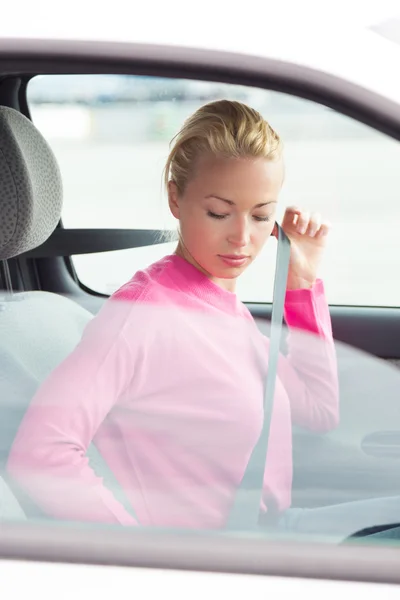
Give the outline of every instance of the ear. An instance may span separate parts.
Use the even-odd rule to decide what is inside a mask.
[[[179,220],[180,216],[179,203],[179,195],[178,190],[176,185],[173,181],[169,181],[168,186],[168,201],[170,210],[172,214],[175,218]]]

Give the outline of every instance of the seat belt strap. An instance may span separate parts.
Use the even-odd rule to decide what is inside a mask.
[[[282,328],[290,254],[290,241],[280,226],[277,223],[278,235],[278,245],[274,286],[271,322],[270,344],[267,376],[264,385],[264,420],[260,436],[253,450],[240,485],[237,491],[228,519],[226,528],[232,530],[254,530],[258,524],[262,495],[271,421],[278,364],[279,359]]]

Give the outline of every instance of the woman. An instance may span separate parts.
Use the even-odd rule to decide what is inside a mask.
[[[140,273],[114,294],[88,326],[78,347],[51,375],[37,393],[19,429],[8,463],[9,472],[46,513],[56,518],[85,520],[132,525],[138,524],[91,470],[85,453],[93,439],[129,498],[141,525],[198,528],[223,528],[263,421],[263,386],[268,364],[268,340],[261,335],[247,309],[235,295],[236,280],[255,259],[270,236],[276,234],[275,213],[285,173],[280,138],[258,112],[238,102],[218,101],[202,107],[188,119],[175,139],[165,169],[170,210],[179,223],[179,243],[174,255],[165,257]],[[338,391],[335,356],[329,313],[322,282],[316,276],[327,237],[329,224],[296,208],[288,208],[281,225],[292,243],[285,309],[285,318],[291,332],[288,357],[282,356],[278,373],[260,514],[264,516],[272,505],[282,514],[290,507],[292,474],[291,423],[326,432],[338,424]],[[308,357],[294,330],[304,330],[318,347]]]

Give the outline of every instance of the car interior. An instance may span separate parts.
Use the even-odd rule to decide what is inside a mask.
[[[262,91],[269,90],[286,97],[305,98],[387,138],[398,150],[400,127],[395,116],[384,121],[370,108],[340,97],[337,91],[313,88],[305,79],[296,83],[272,78],[252,81],[249,74],[199,69],[194,63],[188,73],[180,63],[168,67],[161,62],[150,67],[137,63],[122,68],[101,56],[91,61],[59,62],[30,59],[28,66],[0,67],[0,434],[0,521],[47,518],[35,504],[7,478],[6,465],[8,454],[20,422],[37,388],[47,376],[76,346],[86,326],[107,299],[105,289],[96,290],[82,279],[77,260],[134,249],[161,248],[163,231],[157,222],[152,229],[139,218],[136,228],[134,211],[130,223],[114,228],[113,199],[104,207],[109,213],[110,227],[97,226],[93,211],[93,226],[89,207],[86,226],[65,226],[64,219],[69,199],[74,192],[73,169],[65,175],[59,156],[40,129],[40,114],[29,100],[30,85],[41,76],[50,79],[84,74],[96,78],[111,74],[137,78],[145,88],[147,78],[168,78],[173,83],[184,78],[194,82],[222,82],[233,85],[251,85]],[[360,499],[400,495],[399,465],[400,453],[400,405],[398,399],[400,376],[400,284],[397,279],[396,246],[386,225],[396,225],[400,207],[385,201],[386,191],[398,198],[400,179],[395,173],[388,184],[378,167],[385,159],[377,148],[377,164],[364,163],[350,168],[361,182],[368,172],[375,168],[377,184],[382,187],[382,197],[376,199],[376,228],[363,238],[363,213],[353,229],[343,227],[336,243],[348,246],[341,268],[348,263],[347,281],[356,283],[360,275],[352,265],[350,252],[358,252],[365,262],[366,284],[357,302],[330,304],[334,337],[337,344],[341,412],[339,428],[320,435],[296,427],[293,440],[294,479],[293,488],[293,507],[312,507]],[[88,452],[90,464],[129,511],[133,510],[102,456],[93,443]],[[249,297],[245,301],[261,329],[266,328],[271,315],[271,303]],[[386,283],[399,294],[385,303],[371,302],[367,292]],[[102,114],[110,111],[115,97],[105,88],[99,92]],[[76,101],[76,111],[68,114],[69,128],[77,127],[84,100]],[[162,129],[168,116],[168,99],[164,101],[155,125]],[[382,255],[368,253],[368,239],[382,240]],[[94,148],[91,158],[93,169],[100,169]],[[41,100],[45,108],[56,103],[50,96]],[[331,178],[348,177],[338,167]],[[56,110],[48,127],[58,127]],[[390,282],[382,272],[383,263],[390,274]],[[345,206],[338,216],[346,221]],[[340,235],[350,236],[352,242],[341,240]],[[80,199],[91,191],[80,189]],[[124,129],[124,111],[118,116]]]

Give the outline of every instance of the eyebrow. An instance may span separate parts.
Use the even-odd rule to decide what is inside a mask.
[[[231,200],[224,198],[214,194],[210,194],[205,197],[207,198],[215,198],[220,200],[232,206],[236,203]],[[252,208],[260,208],[265,206],[277,202],[274,200],[270,200],[270,201],[262,203],[257,204]]]

